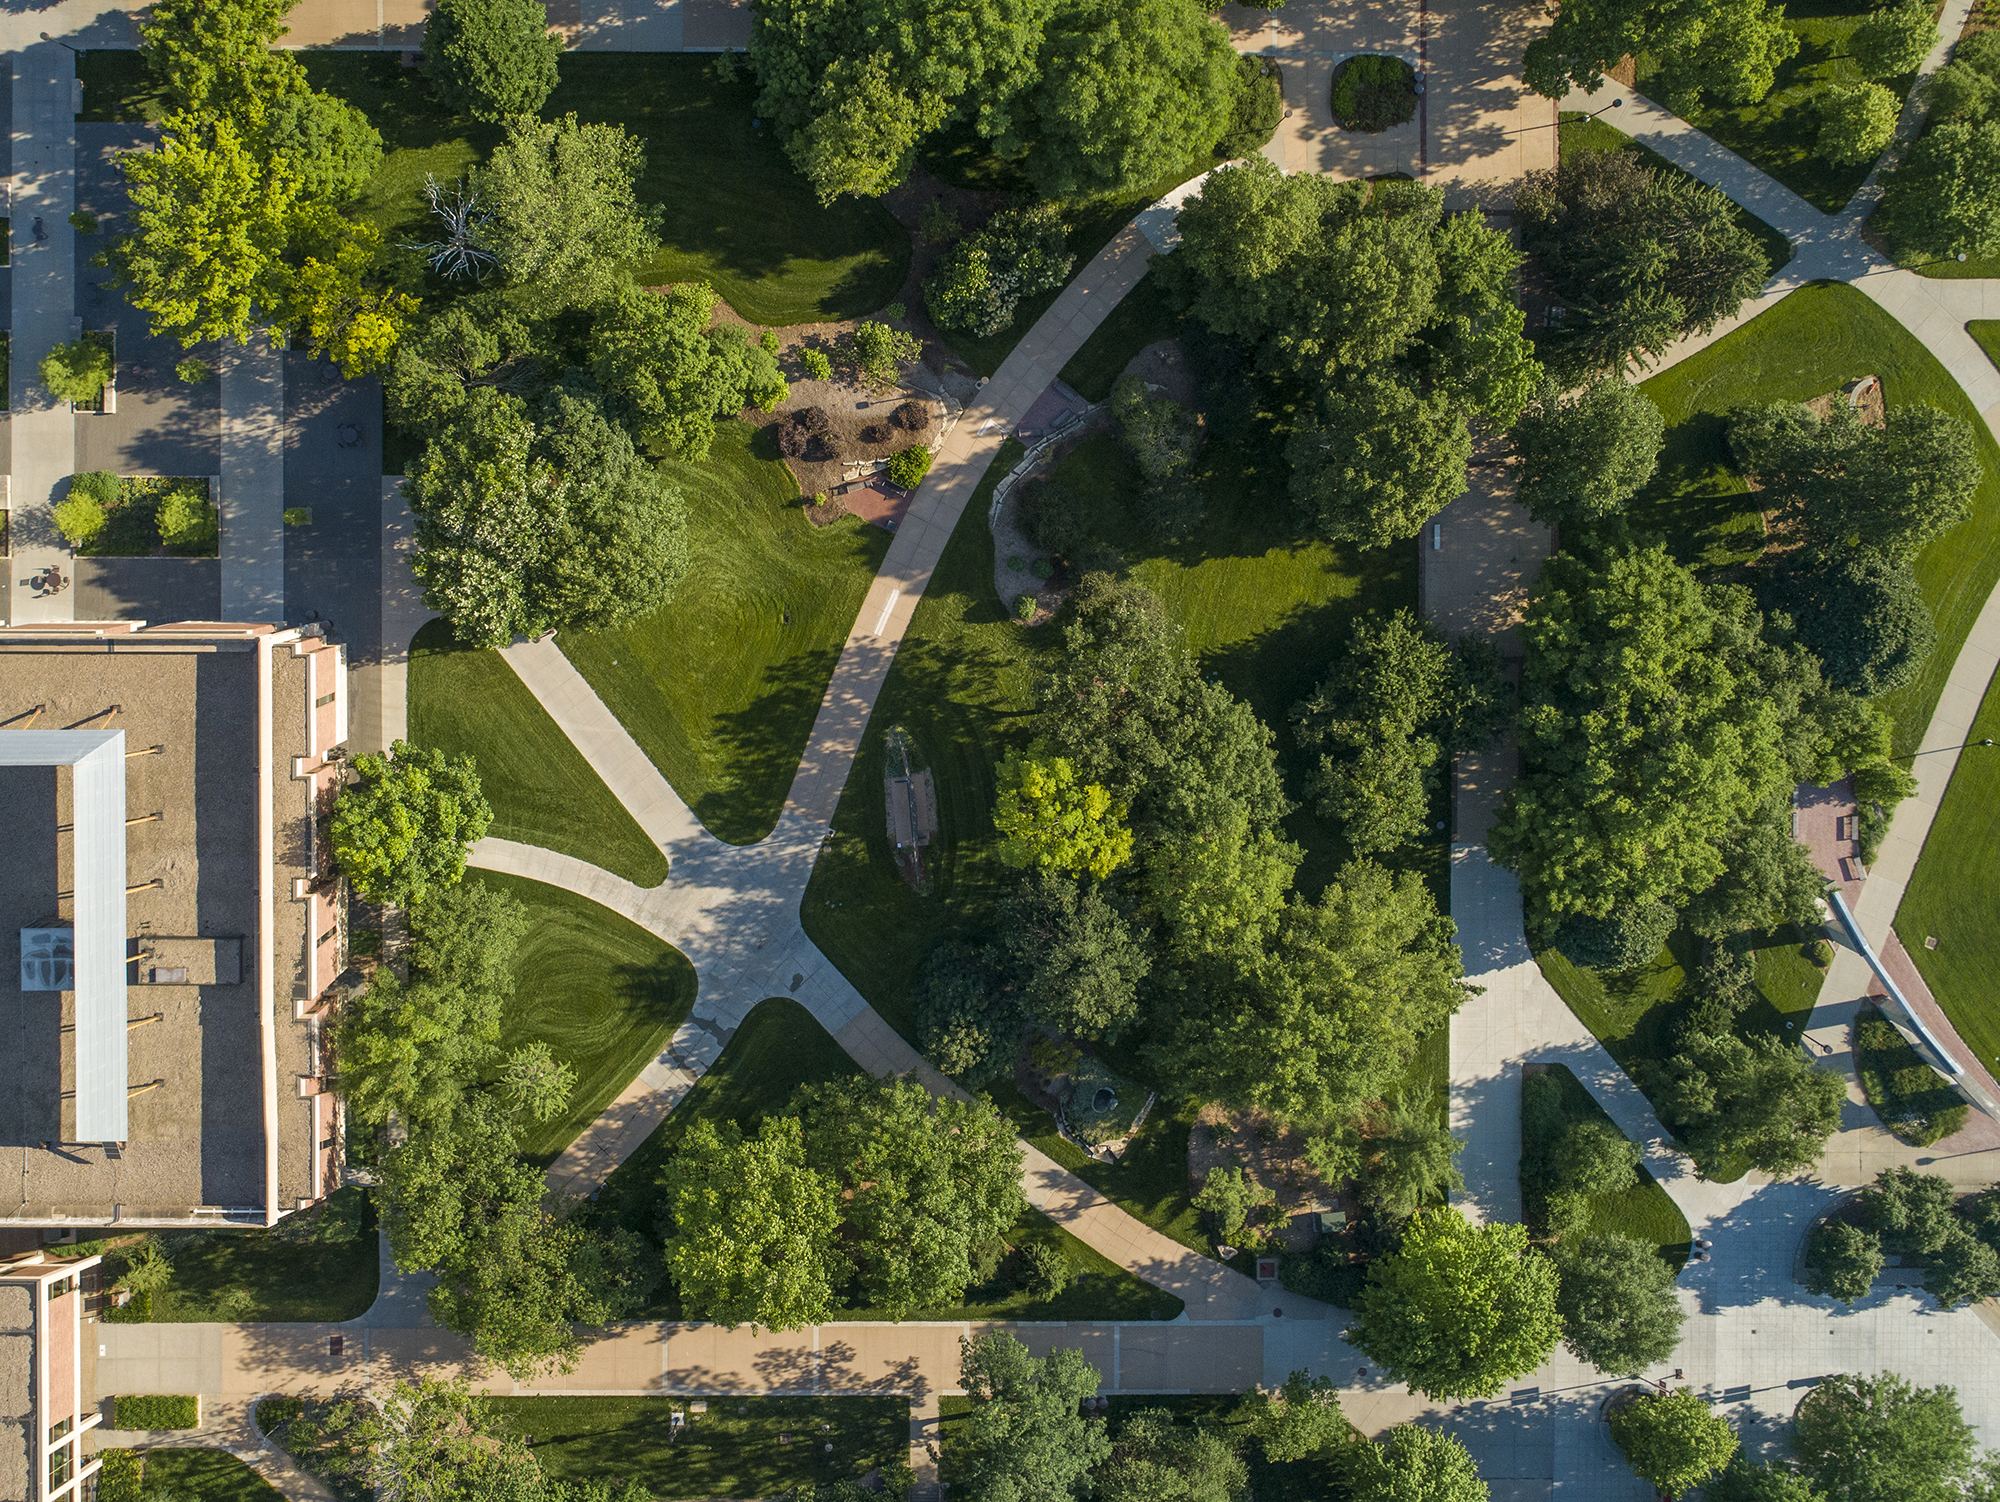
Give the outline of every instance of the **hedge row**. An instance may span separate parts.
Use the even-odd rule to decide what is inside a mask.
[[[149,1430],[192,1429],[199,1425],[199,1398],[193,1395],[148,1395],[119,1395],[114,1400],[111,1427],[123,1430]]]
[[[141,1457],[134,1450],[112,1449],[101,1452],[102,1468],[97,1479],[97,1502],[141,1502]]]

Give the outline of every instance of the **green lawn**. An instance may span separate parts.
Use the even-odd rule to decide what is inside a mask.
[[[1855,1020],[1856,1071],[1867,1098],[1885,1127],[1911,1145],[1929,1146],[1963,1128],[1970,1110],[1962,1096],[1934,1071],[1877,1008],[1867,1007]]]
[[[1565,162],[1578,152],[1616,150],[1633,152],[1658,172],[1683,177],[1691,176],[1675,163],[1599,118],[1592,118],[1581,112],[1565,112],[1559,117],[1559,154]],[[1761,244],[1774,274],[1791,260],[1794,251],[1786,236],[1740,205],[1731,203],[1732,217]]]
[[[513,965],[515,993],[503,1016],[501,1046],[505,1051],[538,1040],[577,1071],[576,1086],[566,1113],[547,1124],[523,1122],[521,1152],[544,1165],[590,1123],[659,1051],[691,1010],[697,991],[696,975],[685,957],[636,924],[580,896],[541,883],[490,872],[473,871],[467,877],[517,897],[529,911],[530,926]]]
[[[668,862],[497,651],[460,649],[442,620],[425,625],[411,645],[408,675],[410,741],[475,758],[494,817],[489,835],[548,848],[596,864],[643,887],[657,886],[667,876]]]
[[[1608,974],[1572,964],[1558,948],[1545,948],[1535,958],[1552,986],[1628,1074],[1636,1077],[1640,1061],[1671,1056],[1683,1014],[1691,999],[1688,977],[1697,961],[1699,941],[1682,929],[1671,936],[1667,947],[1650,965],[1620,974]],[[1802,952],[1808,936],[1788,925],[1753,936],[1759,997],[1738,1017],[1738,1031],[1747,1034],[1760,1031],[1797,1036],[1810,1013],[1824,975]],[[1710,1176],[1725,1182],[1739,1178],[1747,1165]]]
[[[1960,1037],[1989,1069],[2000,1069],[2000,998],[1995,998],[1994,977],[2000,973],[2000,748],[1984,748],[1977,743],[1989,736],[2000,740],[2000,678],[1990,684],[1931,829],[1896,918],[1897,933]],[[1931,937],[1938,941],[1934,950],[1925,946]]]
[[[801,1005],[776,997],[759,1004],[733,1036],[721,1056],[669,1118],[613,1173],[586,1214],[611,1219],[646,1237],[657,1239],[658,1207],[657,1176],[692,1121],[733,1120],[752,1132],[765,1115],[783,1108],[799,1085],[857,1074],[860,1069]],[[912,1320],[1056,1320],[1173,1318],[1182,1303],[1117,1267],[1039,1213],[1029,1209],[1006,1237],[1016,1247],[1032,1242],[1057,1246],[1067,1255],[1075,1281],[1056,1299],[1041,1302],[1004,1288],[970,1290],[966,1306],[913,1312]],[[665,1284],[638,1318],[669,1320],[682,1318],[675,1290]],[[868,1308],[842,1308],[833,1317],[849,1321],[887,1319],[886,1313]]]
[[[1074,259],[1072,277],[1081,271],[1137,213],[1179,185],[1219,164],[1211,154],[1189,158],[1143,189],[1126,193],[1071,199],[1062,204],[1068,229],[1066,247]],[[1036,197],[1031,181],[1010,164],[992,156],[966,126],[935,135],[923,151],[922,165],[949,184],[974,190],[1005,191],[1029,199]],[[1013,323],[987,338],[940,330],[941,339],[976,373],[992,375],[1026,332],[1060,295],[1061,286],[1020,302]]]
[[[1059,376],[1077,392],[1095,403],[1106,400],[1127,363],[1149,344],[1175,336],[1178,319],[1159,279],[1150,272],[1119,302],[1063,368]]]
[[[177,1502],[196,1497],[202,1502],[280,1502],[284,1494],[266,1483],[247,1463],[222,1450],[177,1449],[151,1449],[143,1454],[142,1497],[170,1498]]]
[[[1707,568],[1749,561],[1762,549],[1761,524],[1729,457],[1726,442],[1726,416],[1738,406],[1781,400],[1806,400],[1869,373],[1881,375],[1888,404],[1927,403],[1970,423],[1987,473],[1969,521],[1932,544],[1916,561],[1918,577],[1936,620],[1938,645],[1917,681],[1880,701],[1896,721],[1896,753],[1910,755],[1920,741],[1961,645],[2000,575],[2000,449],[1959,385],[1931,354],[1865,294],[1843,285],[1815,284],[1801,289],[1713,345],[1644,383],[1643,389],[1662,408],[1670,427],[1658,474],[1628,512],[1639,532],[1663,537],[1683,562]]]
[[[2000,257],[1970,258],[1962,263],[1951,261],[1933,261],[1911,268],[1921,275],[1935,279],[1987,279],[2000,277]]]
[[[1629,1188],[1592,1196],[1585,1233],[1618,1233],[1653,1243],[1678,1272],[1691,1250],[1691,1232],[1685,1216],[1648,1170],[1640,1165]],[[1617,1125],[1566,1065],[1546,1065],[1546,1076],[1557,1083],[1565,1125],[1598,1121],[1617,1130]],[[1524,1128],[1523,1155],[1533,1152],[1537,1144],[1526,1141]]]
[[[1996,367],[2000,367],[2000,320],[1977,320],[1966,323],[1967,331],[1979,345]],[[2000,276],[2000,265],[1996,265],[1993,275]]]
[[[378,1289],[379,1264],[375,1209],[364,1190],[352,1186],[336,1190],[321,1207],[289,1216],[274,1228],[168,1233],[159,1238],[172,1263],[171,1281],[152,1303],[152,1322],[198,1323],[241,1320],[336,1322],[358,1317],[373,1303]]]
[[[660,212],[661,251],[638,271],[645,284],[705,280],[747,320],[775,325],[845,319],[874,312],[893,299],[908,274],[909,236],[879,202],[844,198],[824,209],[769,133],[752,130],[756,87],[746,80],[727,86],[715,81],[711,58],[695,55],[568,52],[561,59],[561,82],[544,109],[545,118],[573,112],[586,121],[617,121],[642,142],[646,155],[640,199]],[[421,194],[427,172],[450,182],[482,162],[503,132],[444,113],[419,70],[403,69],[396,53],[310,52],[299,55],[311,83],[361,108],[385,138],[386,160],[355,208],[381,230],[398,278],[409,290],[440,294],[444,285],[428,278],[416,253],[393,249],[400,241],[430,238]],[[137,52],[88,52],[78,62],[86,87],[84,119],[157,120],[164,105]]]
[[[1853,29],[1876,7],[1871,0],[1789,0],[1784,9],[1786,27],[1800,37],[1799,53],[1777,68],[1774,86],[1761,102],[1744,106],[1706,105],[1687,115],[1689,122],[1789,187],[1824,212],[1834,213],[1844,206],[1865,179],[1873,163],[1836,165],[1817,155],[1817,97],[1830,85],[1863,82],[1861,71],[1847,51]],[[1902,100],[1914,84],[1914,74],[1883,81]],[[1639,89],[1655,99],[1654,80],[1642,66]]]
[[[557,642],[710,831],[732,843],[752,843],[770,833],[783,805],[835,662],[891,540],[889,532],[849,516],[820,529],[805,519],[790,472],[777,458],[761,455],[758,431],[739,421],[719,424],[712,454],[698,465],[667,461],[660,469],[689,499],[693,565],[669,605],[611,631],[560,633]]]
[[[773,1497],[859,1477],[888,1461],[908,1461],[909,1405],[906,1397],[735,1397],[706,1399],[707,1413],[691,1416],[683,1438],[674,1440],[668,1415],[689,1405],[684,1397],[496,1397],[492,1407],[504,1426],[525,1436],[546,1477],[567,1483],[638,1481],[648,1496],[668,1502],[678,1499]]]

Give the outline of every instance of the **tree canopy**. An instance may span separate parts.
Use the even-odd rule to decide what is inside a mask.
[[[1700,1484],[1723,1469],[1738,1448],[1739,1441],[1729,1421],[1698,1396],[1684,1388],[1662,1393],[1644,1393],[1610,1410],[1609,1431],[1637,1475],[1668,1495],[1676,1495]]]
[[[1041,758],[1010,752],[997,767],[998,796],[994,812],[999,858],[1008,865],[1060,872],[1081,872],[1102,879],[1131,857],[1132,835],[1125,823],[1128,810],[1097,783],[1082,783],[1069,761],[1063,757]]]
[[[1565,1241],[1558,1259],[1560,1278],[1557,1307],[1562,1319],[1565,1343],[1573,1354],[1607,1374],[1633,1376],[1649,1366],[1665,1361],[1678,1346],[1684,1314],[1673,1294],[1674,1272],[1651,1243],[1616,1234],[1596,1234]]]
[[[1435,1401],[1488,1397],[1500,1391],[1508,1381],[1541,1365],[1562,1336],[1556,1304],[1557,1275],[1553,1264],[1530,1249],[1524,1227],[1499,1223],[1474,1227],[1457,1211],[1446,1207],[1412,1217],[1400,1250],[1370,1264],[1367,1284],[1353,1305],[1359,1321],[1345,1337],[1397,1379]]]
[[[1592,92],[1603,83],[1605,71],[1627,55],[1648,57],[1660,72],[1656,95],[1683,116],[1706,99],[1733,105],[1760,102],[1773,86],[1776,67],[1798,52],[1799,38],[1783,26],[1784,8],[1764,0],[1672,0],[1664,5],[1650,0],[1559,0],[1550,30],[1527,45],[1523,76],[1529,87],[1551,99],[1563,99],[1573,85]]]
[[[1099,886],[1040,871],[1024,880],[1003,900],[998,923],[1001,958],[1013,980],[1012,991],[1029,1019],[1058,1031],[1086,1038],[1113,1035],[1136,1014],[1136,989],[1152,968],[1151,952],[1126,918],[1106,900]]]
[[[2000,253],[2000,119],[1953,118],[1941,121],[1926,132],[1884,176],[1883,218],[1898,258],[1907,262],[1968,256],[1984,258]]]
[[[1092,1471],[1109,1457],[1112,1448],[1101,1421],[1081,1417],[1080,1402],[1096,1393],[1101,1379],[1080,1350],[1064,1346],[1039,1359],[1011,1335],[998,1330],[969,1340],[961,1336],[961,1384],[972,1403],[961,1435],[954,1438],[951,1490],[976,1502],[1073,1502]]]
[[[1800,1402],[1792,1424],[1792,1451],[1805,1475],[1834,1502],[1958,1502],[1974,1469],[1974,1435],[1962,1416],[1956,1392],[1946,1385],[1919,1389],[1902,1376],[1886,1372],[1873,1377],[1840,1374],[1824,1379]]]
[[[645,163],[639,142],[617,124],[578,121],[573,112],[556,121],[542,121],[527,115],[515,116],[478,179],[482,202],[493,218],[484,233],[509,285],[529,289],[536,303],[550,310],[592,304],[618,293],[629,278],[629,268],[656,250],[650,212],[638,203],[635,182]]]
[[[1731,203],[1720,191],[1683,173],[1658,170],[1627,151],[1580,151],[1552,171],[1529,173],[1516,194],[1515,209],[1524,247],[1544,270],[1565,308],[1559,328],[1542,342],[1544,352],[1566,370],[1622,372],[1635,357],[1658,355],[1683,336],[1709,332],[1760,290],[1770,273],[1769,260],[1753,236],[1737,223]]]
[[[1617,514],[1653,475],[1664,439],[1665,419],[1657,405],[1620,375],[1595,378],[1576,393],[1565,394],[1558,382],[1546,382],[1514,426],[1511,439],[1520,464],[1516,497],[1540,523],[1553,527],[1576,526]]]
[[[343,789],[336,803],[330,830],[336,860],[357,889],[370,900],[408,906],[420,903],[435,890],[458,883],[463,874],[469,847],[483,837],[492,820],[492,810],[482,795],[477,770],[469,755],[450,759],[441,751],[396,741],[387,756],[365,753],[353,759],[357,781]]]
[[[1663,1064],[1649,1061],[1642,1065],[1643,1082],[1662,1120],[1695,1160],[1698,1173],[1705,1177],[1741,1161],[1777,1177],[1810,1169],[1839,1123],[1845,1092],[1839,1075],[1813,1068],[1791,1041],[1761,1032],[1753,1037],[1694,1035],[1683,1040],[1680,1049]]]
[[[557,81],[557,61],[564,47],[561,36],[550,31],[543,0],[439,0],[425,25],[423,66],[442,100],[454,111],[491,124],[517,116],[538,114]]]
[[[1249,1495],[1247,1467],[1227,1442],[1209,1428],[1177,1424],[1171,1411],[1150,1408],[1124,1418],[1109,1455],[1091,1472],[1091,1494],[1101,1502],[1245,1502]]]
[[[1490,1490],[1480,1477],[1471,1454],[1459,1439],[1407,1422],[1392,1428],[1377,1441],[1354,1447],[1347,1466],[1350,1494],[1356,1502],[1469,1502],[1486,1502]]]

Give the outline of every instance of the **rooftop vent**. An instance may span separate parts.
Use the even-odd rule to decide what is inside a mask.
[[[21,930],[21,990],[26,991],[61,991],[74,989],[74,949],[72,928],[31,928]]]

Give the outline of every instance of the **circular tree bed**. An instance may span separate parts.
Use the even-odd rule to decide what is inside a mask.
[[[1373,133],[1410,121],[1416,113],[1418,101],[1415,73],[1410,64],[1398,57],[1367,53],[1346,59],[1333,71],[1331,87],[1332,114],[1345,130]]]

